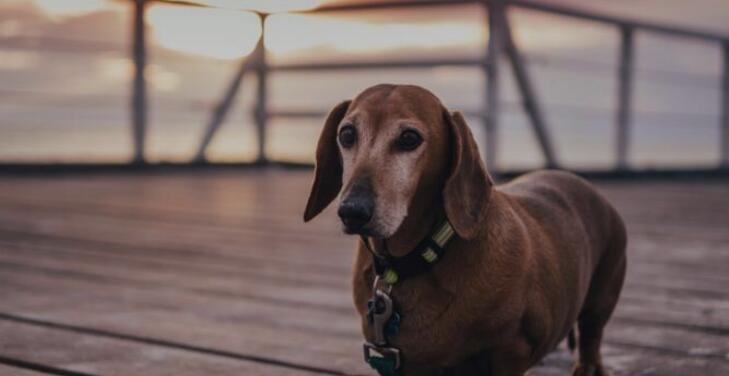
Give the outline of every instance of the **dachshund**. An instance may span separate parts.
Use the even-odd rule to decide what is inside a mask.
[[[382,84],[368,88],[352,100],[342,102],[329,113],[317,144],[315,175],[303,220],[310,220],[338,198],[338,211],[345,233],[360,235],[353,275],[354,304],[361,317],[362,332],[369,343],[375,342],[371,302],[377,282],[379,256],[396,262],[405,258],[445,222],[455,234],[440,250],[438,262],[423,272],[389,285],[388,293],[401,317],[397,334],[387,340],[402,356],[397,372],[404,375],[522,375],[568,336],[577,344],[579,355],[572,372],[574,376],[607,376],[599,351],[604,329],[619,299],[626,271],[626,227],[616,210],[585,180],[569,172],[544,170],[525,174],[506,184],[495,186],[483,163],[477,146],[462,113],[448,111],[434,94],[418,86]]]

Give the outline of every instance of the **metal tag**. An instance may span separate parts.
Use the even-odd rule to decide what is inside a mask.
[[[392,300],[388,294],[378,289],[377,288],[368,311],[369,320],[373,327],[375,338],[375,345],[379,346],[383,346],[387,345],[386,327],[394,311]]]

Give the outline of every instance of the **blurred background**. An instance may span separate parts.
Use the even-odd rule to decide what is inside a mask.
[[[323,116],[333,105],[370,85],[383,82],[420,84],[434,91],[449,107],[470,113],[469,121],[484,151],[487,140],[483,113],[487,101],[484,68],[489,32],[487,11],[478,3],[456,2],[449,6],[387,7],[335,11],[350,0],[257,1],[253,0],[203,0],[199,1],[150,1],[144,8],[146,111],[142,147],[145,162],[189,162],[196,156],[216,108],[226,96],[243,61],[254,54],[262,29],[267,66],[262,143],[266,154],[260,153],[256,112],[259,101],[256,68],[248,69],[205,154],[210,162],[243,163],[263,157],[272,161],[310,163]],[[135,0],[0,0],[0,163],[127,163],[135,158],[132,104],[134,73],[133,55]],[[574,5],[587,12],[707,33],[708,38],[638,29],[631,36],[632,49],[628,127],[623,168],[715,168],[721,164],[723,48],[720,36],[729,34],[729,4],[720,0],[702,0],[700,5],[680,0],[611,1],[543,0],[530,2],[568,10]],[[514,37],[527,67],[556,160],[562,167],[585,170],[607,170],[617,166],[621,26],[515,5],[508,14]],[[491,167],[506,170],[535,168],[545,163],[504,54],[500,56],[498,129],[493,132]],[[382,67],[382,62],[436,61],[420,67]],[[349,69],[328,69],[320,64],[335,64],[374,63]],[[334,7],[327,11],[310,11],[318,7]]]

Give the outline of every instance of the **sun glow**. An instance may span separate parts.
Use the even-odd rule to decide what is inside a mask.
[[[106,7],[109,3],[105,0],[33,0],[33,3],[46,14],[53,17],[63,17],[80,15],[99,11]]]
[[[222,59],[231,59],[247,55],[253,50],[261,32],[260,20],[254,13],[207,8],[192,8],[162,5],[155,5],[148,11],[148,21],[151,26],[153,40],[163,47],[193,54],[197,54]]]
[[[266,47],[274,53],[285,54],[313,48],[324,48],[347,52],[359,52],[392,50],[402,48],[435,48],[444,46],[482,44],[483,36],[483,27],[475,23],[437,22],[421,24],[391,23],[377,23],[347,19],[336,19],[331,17],[290,14],[277,14],[269,17],[266,24]]]
[[[483,31],[480,25],[473,23],[443,22],[420,24],[392,23],[376,23],[351,19],[281,13],[269,16],[266,21],[266,48],[275,54],[286,54],[305,53],[309,49],[322,48],[345,52],[362,52],[394,50],[400,48],[435,48],[445,46],[482,43]],[[148,20],[152,27],[154,40],[163,47],[217,58],[230,59],[244,56],[252,51],[260,34],[260,20],[254,13],[218,9],[190,8],[155,4],[149,11]]]

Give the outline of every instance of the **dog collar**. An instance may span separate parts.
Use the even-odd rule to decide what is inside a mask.
[[[392,257],[389,253],[381,254],[374,251],[369,242],[368,238],[362,236],[362,241],[373,256],[375,272],[385,283],[392,285],[407,278],[413,277],[428,272],[437,261],[442,258],[445,253],[445,246],[450,239],[454,236],[455,232],[448,220],[444,220],[431,235],[423,239],[414,249],[404,256],[400,257]]]

